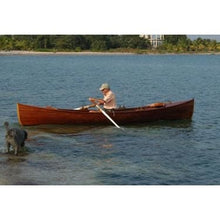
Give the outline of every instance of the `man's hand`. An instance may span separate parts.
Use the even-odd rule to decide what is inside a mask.
[[[98,101],[96,100],[98,99],[93,98],[92,99],[90,96],[89,101],[93,103]]]

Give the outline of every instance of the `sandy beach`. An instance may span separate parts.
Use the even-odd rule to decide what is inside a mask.
[[[92,52],[88,51],[82,52],[50,52],[26,51],[14,50],[10,50],[12,51],[0,51],[0,55],[114,55],[125,55],[133,54],[135,53],[119,52]]]
[[[89,51],[77,52],[64,52],[60,51],[54,52],[48,52],[34,51],[30,51],[16,50],[6,51],[0,50],[0,56],[3,55],[130,55],[134,54],[153,55],[182,55],[180,54],[187,55],[220,55],[220,52],[195,52],[177,53],[167,52],[163,53],[157,52],[145,52],[141,53],[129,52],[93,52]]]

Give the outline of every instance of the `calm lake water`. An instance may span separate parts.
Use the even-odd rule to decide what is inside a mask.
[[[142,185],[163,184],[179,185],[220,184],[220,89],[220,55],[214,55],[61,55],[0,56],[0,107],[0,185],[35,184],[58,185],[62,184],[75,185],[129,185],[137,184]],[[98,89],[103,82],[108,82],[117,96],[117,105],[132,106],[140,106],[159,101],[177,101],[195,98],[195,111],[191,121],[156,122],[142,125],[125,126],[123,131],[112,126],[47,126],[25,127],[29,134],[29,138],[26,142],[26,151],[17,157],[11,154],[5,154],[4,138],[5,132],[3,125],[4,121],[9,121],[12,127],[20,127],[17,120],[16,109],[16,102],[45,106],[49,105],[64,108],[74,108],[89,104],[88,97],[103,97]]]

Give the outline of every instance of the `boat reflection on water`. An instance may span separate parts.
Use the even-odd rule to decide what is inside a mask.
[[[60,134],[78,134],[92,129],[98,126],[89,126],[71,125],[40,125],[36,126],[25,126],[25,129],[28,130],[29,135],[32,136],[38,135],[43,133]]]
[[[123,130],[116,128],[112,125],[47,125],[29,126],[25,126],[25,129],[28,131],[29,137],[38,136],[45,134],[58,135],[78,135],[83,134],[86,132],[94,130],[99,133],[99,132],[103,132],[104,134],[110,132],[110,133],[114,132],[118,130],[123,131],[124,135],[131,129],[141,129],[145,128],[149,129],[166,128],[193,128],[193,120],[179,120],[171,121],[167,120],[162,120],[160,121],[152,122],[136,124],[128,125],[123,126]]]

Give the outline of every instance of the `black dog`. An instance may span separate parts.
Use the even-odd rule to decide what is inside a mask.
[[[17,155],[20,150],[21,147],[24,147],[25,141],[26,140],[28,135],[26,131],[18,128],[9,128],[9,124],[10,123],[6,122],[4,124],[6,131],[5,139],[6,143],[7,151],[9,154],[10,148],[11,145],[14,149],[14,154]]]

